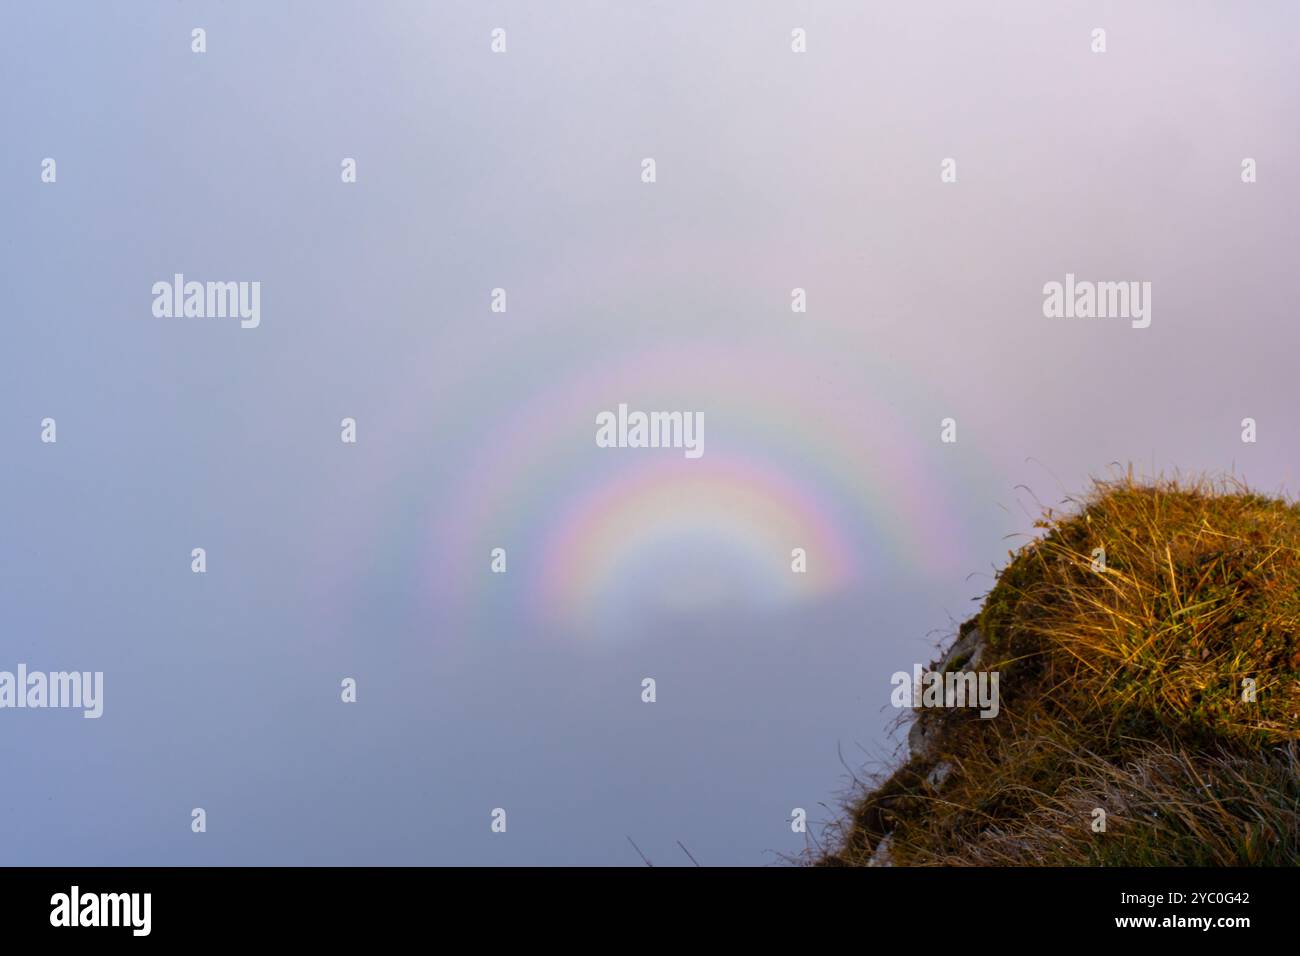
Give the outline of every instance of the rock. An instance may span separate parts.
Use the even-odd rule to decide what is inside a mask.
[[[938,725],[925,710],[917,710],[908,734],[908,745],[913,758],[927,760],[934,756],[934,750],[938,735]]]
[[[878,842],[874,851],[871,857],[867,863],[868,867],[878,867],[893,866],[890,851],[892,839],[892,835],[886,835]]]
[[[935,764],[928,773],[926,779],[927,784],[933,789],[938,790],[950,775],[954,768],[952,764],[946,761],[942,761]]]
[[[983,656],[986,644],[982,635],[977,627],[972,627],[965,635],[954,642],[935,669],[942,673],[953,669],[972,670],[977,669]]]
[[[959,637],[930,670],[941,674],[953,669],[968,671],[976,670],[982,661],[987,645],[978,627],[971,627],[964,635]],[[908,733],[908,745],[912,757],[925,762],[937,757],[937,742],[940,727],[938,721],[926,710],[918,709]]]

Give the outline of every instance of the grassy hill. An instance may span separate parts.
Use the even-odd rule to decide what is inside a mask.
[[[1038,524],[1043,535],[1012,555],[977,616],[962,626],[953,647],[935,669],[999,671],[1000,710],[995,718],[982,720],[974,709],[919,709],[907,760],[855,795],[810,862],[827,865],[1275,865],[1300,862],[1300,507],[1226,483],[1136,483],[1131,480],[1099,484],[1067,514],[1047,513]]]

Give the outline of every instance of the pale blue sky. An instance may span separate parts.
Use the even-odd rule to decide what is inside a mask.
[[[803,845],[785,821],[796,805],[823,819],[852,766],[891,752],[889,683],[970,612],[1036,507],[1021,483],[1052,504],[1118,460],[1146,470],[1237,470],[1263,489],[1295,488],[1300,76],[1293,7],[1285,3],[989,4],[737,3],[22,3],[0,9],[0,195],[6,311],[0,329],[0,666],[105,671],[104,718],[49,711],[0,711],[0,832],[8,864],[638,863],[627,834],[658,864],[686,863],[678,839],[704,864],[761,864]],[[615,567],[559,568],[596,622],[541,615],[528,584],[546,570],[545,520],[639,469],[641,459],[598,457],[590,416],[621,401],[703,411],[709,462],[743,457],[824,507],[856,563],[849,581],[807,600],[751,601],[770,555],[742,552],[752,538],[679,529]],[[262,281],[262,325],[152,318],[150,286],[178,271],[199,279]],[[1065,275],[1153,283],[1153,325],[1043,318],[1041,286]],[[665,590],[684,569],[736,585],[684,611]],[[496,544],[509,545],[517,571],[464,588]],[[628,504],[624,527],[672,520]],[[337,441],[342,415],[362,425],[355,449]],[[510,290],[507,316],[486,309],[495,286]],[[358,678],[358,704],[338,702],[341,677]],[[959,443],[939,445],[943,416],[958,419]],[[809,313],[789,312],[793,286],[808,288]],[[38,442],[44,416],[58,419],[58,444]],[[193,546],[208,549],[208,574],[188,570]],[[190,833],[190,808],[208,810],[209,832]],[[508,809],[508,833],[489,833],[490,810]],[[341,158],[357,158],[359,182],[339,182]],[[791,28],[808,30],[808,53],[790,53]],[[1244,416],[1259,421],[1258,444],[1239,441]],[[658,183],[638,181],[644,156],[657,158]],[[958,183],[939,182],[942,158],[958,160]],[[192,27],[207,29],[208,53],[190,53]],[[58,160],[57,184],[39,182],[42,158]],[[1259,182],[1239,182],[1245,156],[1258,159]],[[507,28],[508,54],[488,51],[496,26]],[[1090,53],[1090,31],[1107,29],[1108,52]],[[640,702],[645,675],[657,678],[659,701]]]

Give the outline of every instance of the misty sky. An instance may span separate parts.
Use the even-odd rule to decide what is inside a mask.
[[[0,7],[0,204],[6,308],[0,329],[0,669],[104,671],[104,717],[59,710],[0,710],[0,862],[19,864],[640,864],[628,836],[658,865],[687,863],[761,865],[804,846],[787,822],[794,806],[825,820],[854,770],[893,753],[889,674],[922,661],[968,616],[1037,512],[1131,461],[1138,472],[1235,472],[1263,491],[1296,490],[1300,78],[1290,3],[852,3],[18,2]],[[703,413],[706,452],[596,448],[594,419],[617,406]],[[1152,321],[1044,318],[1042,287],[1065,277],[1152,283]],[[153,316],[151,286],[178,273],[197,281],[260,281],[262,322]],[[808,575],[791,574],[793,547],[808,550]],[[344,416],[358,421],[356,445],[339,441]],[[192,548],[207,549],[208,572],[191,573]],[[208,811],[207,833],[190,832],[193,807]],[[507,574],[488,569],[494,547],[508,552]],[[340,702],[342,678],[357,680],[357,703]],[[57,419],[57,443],[40,442],[43,418]],[[207,30],[207,53],[191,53],[192,28]],[[1257,420],[1258,442],[1241,442],[1242,418]],[[495,807],[508,811],[507,833],[489,831]],[[957,420],[957,443],[939,442],[945,417]],[[507,312],[489,310],[492,289],[507,289]],[[807,313],[791,312],[791,289],[806,289]],[[356,159],[357,183],[341,183],[342,159]],[[793,28],[807,30],[807,53],[791,52]],[[657,702],[641,702],[642,678],[656,679]],[[1257,160],[1258,182],[1240,181],[1245,157]],[[495,27],[507,30],[507,53],[489,49]],[[957,182],[940,182],[943,159],[956,159]],[[57,182],[40,181],[44,158],[57,160]]]

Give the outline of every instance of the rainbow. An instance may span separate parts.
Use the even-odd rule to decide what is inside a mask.
[[[549,619],[590,626],[598,617],[589,613],[602,595],[617,595],[623,582],[638,582],[637,568],[654,563],[646,558],[659,556],[659,596],[665,604],[687,606],[730,594],[757,603],[805,599],[832,592],[848,584],[858,559],[830,512],[789,476],[767,464],[729,455],[693,462],[661,455],[635,465],[629,461],[619,473],[563,503],[547,523],[540,538],[542,562],[534,582],[536,603]],[[710,575],[698,576],[699,568],[691,563],[677,576],[662,572],[698,556],[716,559]],[[797,546],[812,556],[805,574],[791,571],[792,552]],[[717,585],[733,581],[737,571],[741,579],[720,592]]]
[[[440,605],[504,604],[570,630],[583,631],[633,597],[669,607],[700,607],[727,600],[764,603],[809,600],[864,588],[897,565],[947,571],[947,558],[959,547],[962,524],[949,513],[938,439],[939,415],[904,420],[893,408],[902,395],[879,369],[858,370],[879,398],[867,409],[839,401],[822,368],[801,360],[797,348],[719,346],[647,349],[616,361],[563,370],[546,360],[544,386],[492,428],[463,434],[441,446],[456,459],[461,480],[435,509],[425,535],[430,599]],[[595,414],[623,400],[644,408],[685,408],[705,413],[707,439],[705,457],[689,461],[673,449],[596,449]],[[494,546],[508,549],[508,576],[490,574],[487,557]],[[808,552],[807,574],[791,572],[791,551],[798,546]],[[929,407],[908,397],[907,408]]]

